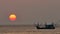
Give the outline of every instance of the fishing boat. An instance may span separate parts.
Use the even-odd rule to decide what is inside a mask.
[[[43,25],[41,28],[39,24],[36,25],[36,28],[39,29],[55,29],[55,27],[53,23],[51,24],[45,24],[43,28]]]

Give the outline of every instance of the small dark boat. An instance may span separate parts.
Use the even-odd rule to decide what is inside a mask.
[[[38,23],[36,26],[37,29],[55,29],[55,28],[54,24],[47,24],[43,25],[46,27],[40,27]]]

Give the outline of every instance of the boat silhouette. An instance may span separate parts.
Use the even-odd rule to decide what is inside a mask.
[[[53,23],[51,24],[45,24],[44,27],[40,27],[39,22],[36,26],[37,29],[55,29],[55,27]]]

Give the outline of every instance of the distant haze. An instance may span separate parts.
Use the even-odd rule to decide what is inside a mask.
[[[59,19],[60,21],[60,0],[0,0],[0,25],[14,25],[27,24],[33,24],[35,22],[39,20],[40,23],[41,21],[41,23],[54,21],[55,22],[56,20],[56,23]],[[8,17],[10,13],[15,13],[17,17],[17,20],[12,22],[13,21],[9,21]]]

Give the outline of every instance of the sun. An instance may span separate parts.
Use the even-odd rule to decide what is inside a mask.
[[[16,15],[12,13],[12,14],[9,15],[9,20],[14,21],[16,20]]]

